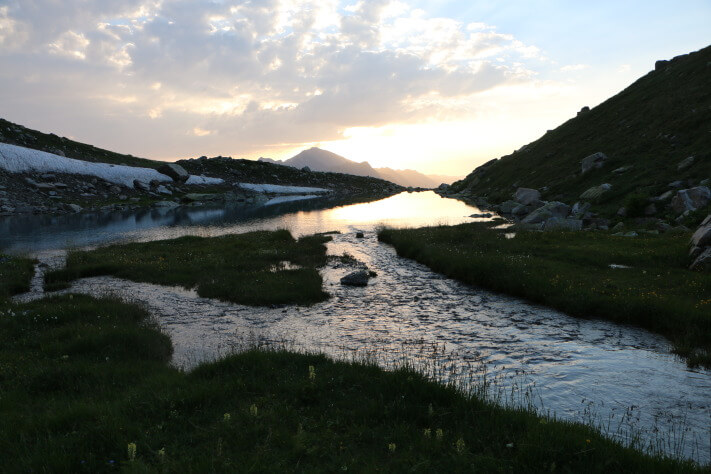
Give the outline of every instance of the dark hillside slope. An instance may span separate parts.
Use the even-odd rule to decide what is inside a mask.
[[[53,133],[46,134],[0,118],[0,142],[38,150],[86,161],[125,165],[138,167],[157,168],[163,165],[163,162],[146,159],[118,153],[96,147],[91,145],[78,142],[57,135]]]
[[[594,210],[602,214],[612,214],[633,196],[655,197],[670,189],[668,183],[680,180],[682,187],[698,186],[701,181],[711,177],[711,46],[699,51],[657,63],[654,70],[638,80],[620,93],[591,110],[585,111],[516,152],[478,168],[464,179],[453,184],[448,192],[464,198],[483,197],[491,204],[509,200],[517,187],[541,189],[543,200],[555,200],[571,203],[578,201],[581,193],[591,187],[609,183],[613,187],[594,203]],[[596,152],[607,154],[608,161],[601,167],[582,174],[580,160]],[[680,162],[691,156],[695,157],[691,166],[679,168]]]

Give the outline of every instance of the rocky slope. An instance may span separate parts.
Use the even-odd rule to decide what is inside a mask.
[[[149,205],[173,207],[180,205],[202,205],[207,202],[226,202],[249,204],[272,202],[278,196],[298,193],[324,196],[340,202],[354,202],[384,197],[402,191],[402,187],[380,179],[332,173],[309,172],[279,165],[222,157],[181,160],[179,164],[149,160],[107,151],[51,134],[42,133],[0,119],[0,215],[79,212],[86,209],[105,210],[135,208]],[[277,185],[258,189],[242,186],[241,183]],[[308,189],[299,190],[293,187],[323,188],[318,192]]]
[[[680,225],[695,226],[711,211],[711,86],[711,46],[699,51],[656,63],[653,70],[621,92],[593,109],[585,107],[572,119],[510,155],[489,162],[477,168],[464,179],[440,189],[441,193],[512,215],[523,223],[536,228],[605,228],[617,226],[619,231],[642,227],[660,232]]]

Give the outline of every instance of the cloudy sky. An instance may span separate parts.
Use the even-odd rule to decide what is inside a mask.
[[[697,50],[710,44],[711,1],[601,0],[593,2],[562,0],[250,0],[0,0],[0,117],[47,132],[52,132],[113,150],[156,159],[174,159],[204,155],[287,158],[303,148],[316,145],[372,165],[419,169],[423,172],[462,175],[484,161],[512,151],[573,116],[584,105],[594,106],[653,68],[654,61]]]

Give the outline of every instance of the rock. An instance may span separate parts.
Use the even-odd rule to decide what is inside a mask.
[[[148,191],[150,190],[149,186],[145,183],[141,181],[137,180],[133,180],[133,185],[136,190],[143,191]]]
[[[644,214],[647,216],[651,216],[657,213],[657,209],[655,204],[654,203],[650,203],[652,204],[647,205],[644,210]]]
[[[579,116],[587,113],[591,111],[590,110],[589,106],[585,106],[580,109],[580,111],[576,114]]]
[[[681,189],[684,185],[683,181],[679,180],[669,183],[668,187],[676,189]]]
[[[370,276],[367,270],[360,270],[359,271],[353,272],[345,276],[340,279],[340,283],[343,285],[352,286],[360,286],[362,287],[367,286]]]
[[[625,228],[625,226],[623,222],[619,222],[614,226],[612,227],[611,231],[614,232],[622,232]]]
[[[499,205],[499,211],[502,213],[507,214],[511,214],[514,209],[520,206],[518,202],[510,200],[504,202]]]
[[[525,224],[534,224],[543,222],[553,217],[566,218],[570,212],[570,206],[558,201],[551,201],[536,209],[520,221]]]
[[[28,177],[25,177],[24,179],[27,184],[31,186],[36,187],[38,183],[32,179]]]
[[[37,183],[36,186],[37,189],[46,191],[55,189],[55,187],[53,184],[49,183]]]
[[[164,186],[163,185],[159,185],[156,190],[156,192],[160,194],[170,195],[174,194],[171,191]]]
[[[655,62],[655,71],[658,71],[666,69],[666,68],[669,64],[670,61],[668,60],[659,60]]]
[[[449,189],[450,185],[445,183],[441,183],[437,188],[438,191],[446,191]]]
[[[587,212],[591,205],[589,202],[576,202],[573,206],[572,211],[571,209],[571,214],[575,216],[582,216]]]
[[[60,189],[64,189],[68,188],[68,185],[64,183],[59,182],[55,182],[54,184],[55,188]]]
[[[172,201],[158,201],[153,204],[154,207],[167,208],[174,208],[179,206],[178,204]]]
[[[689,257],[692,262],[704,251],[704,248],[696,246],[692,247],[689,253]]]
[[[631,231],[626,233],[625,233],[621,236],[628,237],[636,237],[638,236],[637,232]]]
[[[582,230],[583,221],[578,219],[568,219],[557,217],[553,217],[545,221],[543,228],[544,231],[556,231],[560,230],[565,231],[578,231]]]
[[[109,192],[112,194],[118,194],[121,192],[121,188],[119,186],[113,185],[109,187]]]
[[[597,152],[584,158],[581,162],[581,172],[584,174],[590,170],[602,167],[604,163],[608,158],[605,154],[601,152]]]
[[[604,193],[608,191],[612,188],[611,184],[606,183],[601,185],[592,187],[588,189],[580,195],[581,200],[582,199],[595,200],[600,198]]]
[[[46,173],[41,175],[41,178],[46,181],[52,181],[56,180],[56,176],[54,174],[48,173]]]
[[[616,213],[616,215],[620,216],[621,217],[626,217],[627,215],[627,211],[626,207],[620,207]]]
[[[307,172],[311,172],[312,171],[310,167],[309,166],[305,166],[301,168],[301,171]]]
[[[166,163],[158,168],[157,172],[164,174],[168,176],[177,182],[185,182],[189,177],[189,173],[181,166],[177,164],[173,163]]]
[[[695,157],[693,156],[689,156],[680,162],[677,166],[677,171],[681,171],[689,167],[694,163]]]
[[[634,167],[631,165],[627,166],[620,167],[612,171],[612,173],[617,174],[621,174],[626,172],[632,169]]]
[[[680,214],[686,211],[693,211],[708,204],[711,199],[711,190],[707,187],[703,186],[699,186],[694,188],[679,190],[672,199],[671,205],[673,210],[678,214]]]
[[[659,202],[665,201],[671,199],[674,194],[674,191],[669,190],[653,199]]]
[[[128,196],[123,194],[121,195],[119,195],[119,200],[124,201],[128,199]]]
[[[493,214],[489,213],[483,213],[479,214],[473,214],[468,217],[475,218],[489,218],[493,216]]]
[[[510,213],[517,216],[521,216],[529,214],[533,209],[528,206],[522,205],[520,205],[516,207]]]
[[[364,233],[362,232],[356,232],[356,233],[355,237],[360,239],[364,238]]]
[[[692,263],[689,268],[696,271],[704,271],[706,272],[711,271],[711,247],[707,247],[704,251],[700,253],[698,257]]]
[[[711,214],[706,217],[698,229],[693,233],[691,240],[691,245],[701,247],[711,246]]]
[[[84,209],[82,207],[76,204],[73,203],[67,204],[68,209],[74,212],[80,212]]]
[[[515,201],[524,205],[528,205],[535,201],[540,200],[541,195],[539,191],[534,189],[526,188],[518,188],[515,193],[514,196]]]

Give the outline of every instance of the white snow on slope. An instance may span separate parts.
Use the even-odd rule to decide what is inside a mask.
[[[0,143],[0,168],[12,173],[36,172],[45,173],[61,173],[85,175],[97,177],[109,182],[131,188],[135,179],[147,184],[154,180],[165,182],[173,182],[171,178],[151,168],[136,167],[103,163],[97,163],[78,160],[36,150],[4,143]],[[223,184],[224,179],[190,175],[185,184],[198,185]]]
[[[185,184],[192,185],[205,185],[220,184],[224,183],[224,180],[220,178],[215,178],[203,176],[190,175]]]
[[[37,172],[43,173],[48,172],[86,175],[97,177],[109,182],[133,188],[133,181],[137,180],[146,183],[155,180],[162,182],[172,182],[171,178],[153,169],[91,162],[62,157],[58,155],[4,143],[0,143],[0,168],[12,173]]]
[[[329,193],[331,190],[323,188],[303,187],[295,186],[287,186],[267,184],[238,183],[241,188],[263,193],[286,194],[322,193]]]
[[[281,196],[273,198],[266,202],[263,206],[267,206],[289,202],[318,198],[321,196],[315,195],[296,195],[292,196]]]

